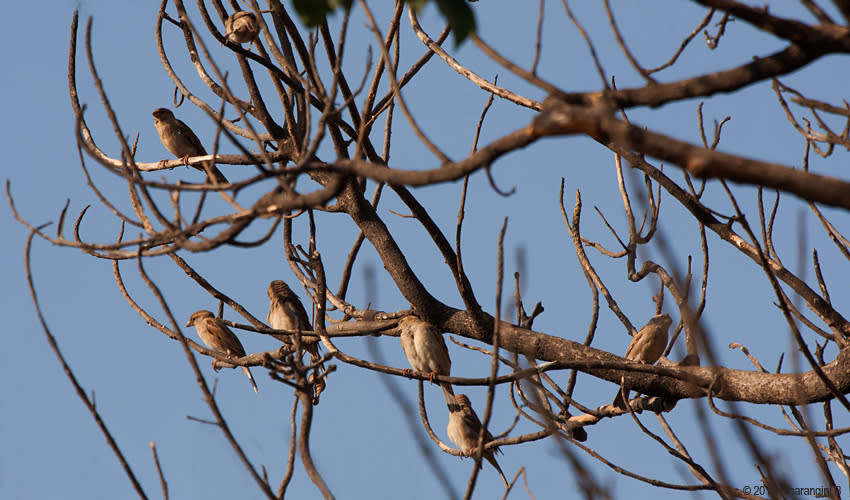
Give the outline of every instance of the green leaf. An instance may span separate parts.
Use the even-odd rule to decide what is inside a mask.
[[[465,0],[433,0],[452,30],[456,48],[470,35],[475,31],[476,25],[474,13]],[[328,15],[341,8],[346,10],[351,8],[353,0],[292,0],[293,6],[304,24],[310,27],[314,27],[325,22]],[[429,0],[406,0],[407,4],[417,12],[422,10]]]
[[[327,15],[340,8],[347,10],[350,9],[353,0],[293,0],[293,6],[304,24],[310,27],[314,27],[325,22]]]
[[[426,4],[428,0],[406,0],[406,3],[413,8],[414,12],[419,13],[420,13]]]
[[[446,19],[453,33],[456,47],[460,45],[470,34],[475,32],[476,26],[475,17],[473,12],[466,0],[434,0],[442,14]]]

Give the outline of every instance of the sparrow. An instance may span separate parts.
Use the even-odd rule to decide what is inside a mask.
[[[193,156],[202,156],[208,154],[198,138],[186,124],[174,116],[173,112],[165,108],[157,108],[152,113],[155,125],[160,141],[166,149],[184,162],[188,166],[188,157]],[[213,178],[219,183],[228,183],[227,179],[212,162],[208,162],[208,177],[209,182],[213,184]],[[193,165],[196,169],[206,172],[204,167]]]
[[[257,38],[260,28],[255,15],[249,11],[237,11],[226,19],[225,24],[225,38],[232,43],[241,44],[252,42]]]
[[[430,380],[434,384],[436,375],[450,376],[451,361],[447,347],[442,334],[435,326],[414,316],[410,315],[402,318],[398,323],[402,348],[413,370],[429,375]],[[452,386],[447,383],[440,383],[447,405],[453,404],[455,398]]]
[[[653,364],[659,359],[666,347],[668,339],[668,330],[672,323],[670,316],[666,314],[657,314],[642,328],[633,337],[628,347],[624,357],[629,360],[641,363],[649,364]],[[618,389],[617,394],[612,404],[621,409],[626,409],[626,400]],[[627,399],[629,390],[624,390]]]
[[[185,327],[194,326],[199,336],[206,346],[212,350],[234,357],[244,357],[246,354],[242,345],[236,336],[227,326],[222,323],[209,310],[199,310],[192,314]],[[243,371],[249,379],[255,392],[258,393],[258,388],[248,367],[242,366]],[[212,363],[213,368],[218,370],[216,364],[217,360],[215,358]]]
[[[463,454],[472,456],[476,449],[479,435],[482,425],[477,415],[471,407],[468,397],[462,393],[452,397],[454,401],[449,407],[450,412],[447,433],[449,438],[460,450]],[[484,450],[482,455],[498,472],[506,488],[508,487],[508,482],[493,454],[502,453],[497,446]],[[483,443],[485,445],[494,439],[491,433],[485,429]]]
[[[280,330],[301,331],[309,331],[313,329],[306,310],[298,297],[283,280],[273,280],[266,291],[270,301],[268,314],[266,320],[271,328]],[[309,353],[312,364],[320,358],[318,351],[318,343],[313,342],[302,344],[305,351]],[[324,390],[325,384],[323,378],[319,378],[315,385],[314,405],[318,403],[319,394]],[[317,379],[312,374],[310,378]]]

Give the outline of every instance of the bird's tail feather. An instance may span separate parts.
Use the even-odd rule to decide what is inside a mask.
[[[441,382],[440,385],[444,395],[446,402],[447,406],[456,404],[456,400],[454,395],[453,388],[450,384]]]
[[[246,375],[249,379],[256,394],[257,392],[258,394],[258,388],[253,377],[251,372],[248,367],[244,366],[243,365],[243,370]]]
[[[224,184],[228,184],[229,182],[228,180],[218,168],[214,165],[207,164],[206,167],[209,182],[213,184],[213,178],[217,183]]]
[[[506,489],[508,488],[509,484],[503,472],[495,458],[492,454],[485,454],[484,458],[496,469],[502,480]]]

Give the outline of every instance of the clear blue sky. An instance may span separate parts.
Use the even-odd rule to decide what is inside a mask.
[[[67,198],[70,202],[67,236],[79,211],[92,204],[80,233],[86,240],[107,243],[116,238],[120,226],[87,187],[77,153],[66,79],[69,29],[73,8],[82,8],[78,86],[97,143],[113,156],[119,151],[82,54],[86,16],[94,16],[94,58],[125,135],[140,136],[137,160],[156,161],[169,156],[157,140],[150,111],[170,104],[173,88],[159,63],[153,34],[157,6],[151,2],[98,0],[11,11],[0,35],[5,121],[0,140],[5,157],[2,176],[9,179],[18,210],[32,223],[56,222]],[[36,240],[32,254],[36,285],[48,324],[81,383],[96,398],[97,406],[150,497],[161,497],[148,443],[156,442],[172,498],[254,498],[252,481],[217,429],[185,418],[211,418],[179,345],[143,323],[115,287],[110,262]],[[611,154],[586,138],[545,140],[497,161],[492,171],[498,186],[518,192],[507,199],[494,194],[482,172],[472,177],[462,253],[480,301],[493,313],[497,235],[504,217],[510,216],[506,246],[506,277],[517,270],[516,257],[523,248],[528,258],[525,291],[528,307],[540,299],[546,308],[534,329],[581,342],[590,318],[590,295],[557,207],[560,177],[566,178],[566,205],[571,208],[578,188],[584,200],[583,234],[612,248],[617,244],[593,210],[596,205],[619,230],[626,231]],[[5,236],[0,247],[4,349],[0,349],[0,498],[130,498],[134,493],[94,422],[71,388],[42,332],[26,287],[23,260],[26,231],[3,204],[0,228]],[[339,365],[315,414],[312,447],[317,466],[338,498],[441,498],[447,494],[424,464],[411,429],[422,433],[418,418],[412,422],[389,395],[379,374]],[[745,357],[724,347],[733,340],[744,344],[771,370],[783,351],[790,371],[793,349],[765,278],[748,260],[711,236],[712,264],[705,324],[726,367],[752,369]],[[206,357],[197,357],[209,381],[216,379],[219,403],[254,465],[266,467],[273,485],[279,482],[287,454],[292,393],[255,368],[259,396],[238,371],[213,372]],[[787,123],[767,84],[706,102],[706,123],[731,115],[720,149],[796,166],[802,161],[803,141]],[[467,155],[485,94],[435,59],[405,94],[419,123],[454,160]],[[272,278],[296,282],[279,248],[279,236],[258,249],[224,249],[212,255],[182,254],[216,285],[263,319],[268,306],[264,288]],[[674,483],[696,483],[686,470],[624,416],[590,427],[588,445],[619,466]],[[617,2],[616,10],[632,46],[648,67],[662,63],[702,16],[702,10],[674,1],[647,13],[645,3]],[[775,243],[789,269],[810,268],[811,247],[819,249],[834,304],[847,304],[846,266],[803,205],[784,195]],[[566,90],[595,90],[601,87],[584,45],[556,2],[547,2],[542,75]],[[419,225],[389,212],[407,210],[386,190],[380,211],[426,286],[446,304],[462,306],[447,268]],[[658,77],[663,81],[736,65],[781,48],[781,43],[737,21],[714,52],[699,39],[686,51],[681,66]],[[575,492],[575,479],[553,441],[508,447],[499,459],[509,477],[525,466],[531,491],[537,498],[565,498]],[[475,4],[482,35],[526,67],[532,59],[536,9],[485,0]],[[623,262],[612,262],[589,249],[591,258],[631,321],[642,325],[652,314],[656,281],[629,283]],[[391,311],[407,307],[368,245],[361,255],[349,298],[355,304]],[[182,323],[196,310],[218,306],[165,257],[145,263]],[[596,43],[607,72],[621,88],[642,84],[612,41],[601,6],[573,6]],[[833,100],[846,99],[847,61],[830,57],[783,81]],[[629,117],[684,140],[699,142],[695,100],[654,110],[632,110]],[[754,432],[799,487],[820,485],[808,451],[797,440]],[[674,265],[683,270],[688,253],[700,263],[697,228],[672,198],[664,197],[661,229],[676,251]],[[357,231],[344,215],[319,215],[319,243],[333,284]],[[759,484],[759,476],[727,422],[711,416],[732,487]],[[621,477],[574,447],[570,449],[617,497],[652,498],[679,496]],[[448,235],[454,235],[460,183],[414,190]],[[422,170],[439,164],[413,137],[398,111],[391,165]],[[683,401],[666,418],[698,462],[710,463],[693,414],[702,401]],[[528,124],[534,113],[497,99],[482,130],[481,145]],[[544,96],[489,62],[469,43],[456,55],[483,77],[542,101]],[[376,346],[388,365],[407,367],[396,339],[385,337],[340,341],[338,346],[355,356],[373,359]],[[346,56],[351,85],[359,82],[371,37],[359,10],[352,21]],[[622,354],[629,337],[616,319],[603,305],[595,347]],[[210,98],[183,55],[181,35],[169,28],[166,41],[178,71],[202,98]],[[575,397],[590,408],[609,402],[616,387],[581,375]],[[460,496],[473,462],[443,454],[424,438]],[[449,343],[456,376],[482,376],[489,360]],[[127,208],[126,186],[86,158],[98,186],[121,207]],[[432,427],[445,440],[446,416],[437,387],[425,387]],[[120,269],[136,297],[149,308],[156,305],[130,261]],[[491,430],[500,433],[513,421],[505,387],[501,387]],[[206,139],[214,128],[188,102],[176,113]],[[293,498],[319,498],[298,462],[290,493]],[[497,475],[485,464],[477,497],[492,498],[503,489]],[[403,64],[408,64],[423,52],[404,21]],[[740,405],[736,408],[777,426],[786,425],[778,411]],[[275,348],[268,339],[242,332],[240,337],[250,353]],[[362,279],[366,266],[377,272],[378,296],[368,296]],[[224,49],[209,43],[235,82],[240,75]],[[846,176],[835,160],[815,160],[814,167],[833,175]],[[394,378],[410,405],[415,405],[416,383]],[[421,18],[433,37],[439,32],[439,18],[431,8]],[[777,2],[770,12],[799,17],[795,2]],[[754,189],[737,189],[744,206],[754,207]],[[476,408],[483,408],[485,390],[467,389]],[[198,177],[194,170],[178,169],[168,179]],[[640,419],[655,432],[663,433],[653,414]],[[305,242],[306,219],[296,220],[296,236]],[[239,167],[222,167],[230,179],[242,177]],[[720,186],[711,184],[709,197],[722,201]],[[806,240],[800,244],[797,221],[804,220]],[[848,215],[827,211],[846,227]],[[849,425],[845,414],[839,413],[835,425]],[[668,295],[664,309],[678,316]],[[259,223],[250,234],[260,235],[267,226]],[[511,498],[526,497],[521,485]],[[514,433],[534,430],[524,423]],[[816,423],[821,408],[811,407]],[[319,155],[332,159],[327,147]]]

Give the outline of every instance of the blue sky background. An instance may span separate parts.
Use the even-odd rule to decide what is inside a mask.
[[[171,104],[173,86],[160,66],[153,35],[157,8],[153,2],[99,1],[57,2],[46,10],[13,10],[0,37],[6,49],[0,57],[6,119],[0,139],[6,159],[2,167],[19,211],[30,223],[56,222],[66,200],[70,200],[66,238],[79,211],[91,204],[80,232],[86,240],[107,243],[115,240],[120,226],[88,188],[78,158],[66,79],[70,20],[75,7],[82,12],[77,74],[80,96],[97,143],[112,156],[120,151],[83,58],[83,30],[88,16],[94,16],[94,60],[125,135],[140,135],[137,160],[148,162],[170,157],[157,139],[150,111]],[[161,497],[148,443],[156,442],[172,499],[254,497],[255,485],[218,430],[185,417],[211,418],[179,344],[143,323],[114,286],[111,263],[36,239],[32,253],[35,283],[47,322],[78,379],[88,391],[150,497]],[[463,240],[466,269],[480,301],[492,313],[495,309],[496,240],[504,217],[509,217],[505,265],[506,278],[516,271],[518,254],[527,256],[524,290],[527,308],[540,300],[546,309],[534,329],[582,342],[591,316],[590,294],[557,206],[560,178],[566,181],[565,201],[570,213],[579,188],[584,204],[582,235],[616,249],[616,242],[592,208],[598,207],[614,227],[627,234],[611,153],[586,138],[542,140],[493,164],[493,178],[502,189],[517,188],[513,197],[498,196],[480,171],[471,178]],[[0,350],[0,498],[126,498],[134,495],[120,467],[48,346],[27,291],[22,255],[27,232],[3,205],[0,228],[6,236],[0,246],[4,348]],[[448,493],[424,464],[413,432],[423,434],[416,413],[411,423],[383,382],[395,383],[415,409],[416,383],[338,364],[314,417],[312,458],[337,498],[442,498]],[[753,369],[743,354],[725,349],[729,342],[742,342],[771,371],[784,351],[784,372],[793,370],[795,352],[765,276],[747,259],[710,234],[711,266],[704,324],[725,367]],[[264,465],[274,486],[285,468],[292,394],[255,368],[259,396],[238,371],[212,372],[208,358],[197,357],[209,382],[217,379],[218,403],[256,468]],[[706,124],[729,115],[720,150],[800,166],[804,142],[786,121],[767,82],[705,103]],[[404,93],[419,125],[454,160],[467,155],[486,95],[435,58]],[[279,234],[263,247],[181,255],[216,286],[263,319],[267,310],[266,286],[272,278],[297,283],[282,254]],[[847,265],[802,204],[784,194],[774,239],[787,268],[801,270],[812,287],[811,248],[817,248],[835,306],[848,304]],[[647,67],[663,63],[705,14],[688,3],[614,2],[615,12],[633,50]],[[589,427],[589,446],[618,466],[672,483],[696,483],[686,469],[637,428],[628,416]],[[547,2],[541,75],[567,91],[601,88],[585,45],[557,2]],[[701,36],[685,51],[681,63],[658,76],[662,82],[734,66],[781,49],[782,43],[738,21],[729,24],[718,49],[709,52]],[[408,211],[388,189],[378,209],[426,287],[448,305],[462,306],[448,268],[418,223],[389,213]],[[509,477],[524,466],[530,491],[538,498],[564,498],[578,492],[575,477],[553,439],[505,448],[499,462]],[[533,57],[536,6],[484,0],[475,4],[481,36],[527,68]],[[641,326],[653,313],[656,279],[628,282],[624,265],[588,248],[589,256],[631,322]],[[407,308],[369,244],[361,252],[348,298],[353,304],[389,311]],[[675,201],[663,194],[661,231],[677,260],[668,262],[651,246],[640,256],[683,270],[689,254],[700,267],[698,227]],[[167,258],[148,259],[145,267],[164,292],[181,326],[194,310],[218,306]],[[593,39],[608,75],[622,88],[642,84],[613,41],[601,5],[571,5]],[[830,56],[782,80],[793,87],[834,103],[846,98],[847,60]],[[809,451],[798,439],[753,432],[797,487],[821,485]],[[317,214],[319,244],[331,285],[336,283],[357,230],[343,214]],[[729,483],[739,488],[760,483],[754,462],[727,421],[710,415],[715,442],[728,467]],[[692,143],[699,142],[695,99],[654,110],[631,109],[629,118]],[[705,400],[680,402],[665,418],[699,463],[711,464],[694,409],[709,411]],[[575,447],[568,448],[616,497],[653,498],[679,496],[618,475]],[[435,168],[439,163],[415,138],[397,109],[390,165],[410,169]],[[414,190],[450,239],[454,233],[461,183]],[[451,52],[481,76],[540,101],[545,96],[490,62],[469,43]],[[534,113],[497,98],[482,129],[481,146],[529,123]],[[361,10],[355,7],[345,56],[350,85],[360,81],[369,44],[378,55]],[[355,356],[374,360],[376,348],[389,366],[407,367],[396,338],[341,339],[337,346]],[[166,45],[178,73],[200,98],[211,99],[189,63],[178,31],[166,25]],[[626,330],[603,305],[594,347],[622,354],[628,341]],[[450,490],[461,496],[473,462],[441,453],[426,437],[425,446],[451,478]],[[591,408],[611,401],[616,387],[581,375],[574,397]],[[487,358],[449,343],[455,376],[481,376],[490,364]],[[125,184],[85,158],[97,185],[118,206],[128,209]],[[120,266],[133,297],[164,319],[131,261]],[[214,125],[188,102],[175,113],[192,126],[210,150]],[[438,388],[425,386],[431,425],[444,440],[447,420]],[[491,429],[495,435],[508,427],[514,418],[505,387],[499,387]],[[405,68],[423,52],[404,17],[401,66]],[[738,405],[734,409],[776,426],[788,426],[777,409]],[[478,498],[492,498],[503,490],[495,472],[486,465],[479,480]],[[319,498],[298,460],[290,497]],[[830,159],[810,158],[814,170],[845,178],[842,151]],[[239,71],[232,59],[210,38],[208,44],[238,90]],[[276,347],[269,339],[242,331],[239,336],[249,353]],[[735,187],[738,200],[756,224],[755,189]],[[812,21],[795,2],[775,2],[770,12]],[[706,189],[715,209],[733,213],[716,181]],[[429,7],[420,19],[434,38],[442,27],[439,16]],[[200,181],[198,172],[183,168],[162,174],[170,180]],[[474,406],[482,413],[486,390],[468,388]],[[839,229],[848,227],[847,213],[825,209]],[[370,296],[363,281],[367,269],[375,271],[377,292]],[[307,220],[295,220],[296,238],[306,246]],[[247,176],[240,167],[226,166],[221,169],[232,180]],[[664,433],[654,415],[639,418],[654,432]],[[835,426],[848,425],[847,414],[835,407]],[[248,234],[258,236],[269,227],[261,221]],[[814,423],[822,419],[820,406],[810,407]],[[522,421],[513,434],[535,430]],[[664,310],[679,317],[667,295]],[[312,181],[301,179],[298,187],[314,190]],[[680,340],[672,357],[678,360],[684,347]],[[511,498],[527,497],[520,485]],[[565,385],[568,373],[553,375]],[[327,146],[319,156],[333,158]]]

